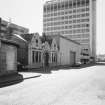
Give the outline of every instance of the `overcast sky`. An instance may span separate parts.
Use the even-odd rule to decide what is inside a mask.
[[[1,17],[5,20],[9,20],[10,17],[12,21],[12,22],[19,25],[26,27],[30,29],[30,32],[39,32],[41,34],[43,30],[43,3],[47,0],[0,0],[0,13]],[[98,55],[99,53],[101,54],[105,54],[105,0],[97,0],[97,51]]]

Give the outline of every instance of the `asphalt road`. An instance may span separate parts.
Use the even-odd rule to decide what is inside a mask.
[[[105,92],[103,93],[105,90],[105,66],[101,65],[97,66],[94,66],[80,69],[76,69],[53,71],[49,74],[41,74],[41,76],[40,77],[27,79],[22,82],[21,83],[6,87],[2,88],[0,88],[0,105],[105,105]]]

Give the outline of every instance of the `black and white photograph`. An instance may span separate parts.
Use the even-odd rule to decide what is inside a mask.
[[[105,0],[0,0],[0,105],[105,105]]]

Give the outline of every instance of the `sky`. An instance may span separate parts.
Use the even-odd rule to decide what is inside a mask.
[[[10,18],[12,22],[19,25],[24,27],[29,28],[30,32],[38,32],[41,36],[43,29],[43,5],[45,1],[48,1],[46,0],[0,0],[0,17],[1,17],[5,20],[9,21]],[[97,0],[97,29],[96,28],[97,37],[96,41],[97,45],[97,54],[105,54],[105,0]]]

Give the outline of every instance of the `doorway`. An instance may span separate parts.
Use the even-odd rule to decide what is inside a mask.
[[[76,61],[76,52],[70,51],[70,65],[74,65]]]

